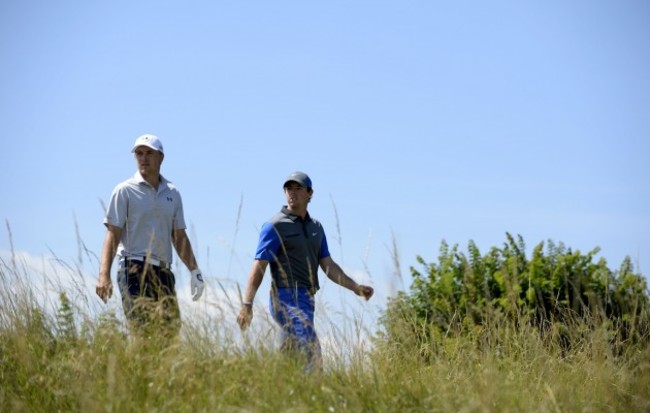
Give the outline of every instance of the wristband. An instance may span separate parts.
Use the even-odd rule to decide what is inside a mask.
[[[253,303],[254,302],[249,301],[245,301],[241,303],[243,304],[241,305],[248,306],[252,307]]]

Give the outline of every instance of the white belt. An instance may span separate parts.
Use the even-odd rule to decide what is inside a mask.
[[[125,260],[136,261],[149,264],[153,266],[155,266],[168,269],[170,268],[170,263],[153,258],[149,257],[135,256],[129,256],[122,259],[123,261]]]

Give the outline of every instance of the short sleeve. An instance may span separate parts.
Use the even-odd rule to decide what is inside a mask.
[[[273,225],[267,222],[262,227],[259,238],[257,250],[255,255],[255,259],[265,260],[270,262],[274,262],[281,244],[279,236]]]
[[[116,227],[124,228],[127,219],[128,203],[128,197],[126,188],[119,184],[112,192],[104,220],[104,224],[109,224]]]
[[[184,214],[182,198],[179,191],[175,190],[175,195],[178,200],[175,211],[173,219],[173,230],[186,229],[186,224],[184,218]]]
[[[319,260],[329,257],[331,255],[328,249],[328,245],[326,237],[324,231],[321,243],[320,253]]]

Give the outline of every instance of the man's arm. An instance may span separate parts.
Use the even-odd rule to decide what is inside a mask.
[[[202,296],[205,286],[204,280],[200,270],[199,270],[191,244],[187,235],[185,229],[175,229],[172,234],[172,243],[179,257],[190,271],[190,292],[193,300],[196,301]]]
[[[185,229],[177,229],[173,230],[172,237],[172,242],[175,249],[179,257],[190,271],[196,270],[198,267],[192,248],[191,244],[187,235]]]
[[[374,293],[373,287],[359,284],[346,275],[339,265],[329,256],[328,257],[322,258],[319,263],[321,268],[326,274],[328,278],[337,284],[352,291],[357,295],[363,297],[367,300],[371,298]]]
[[[122,229],[118,227],[108,224],[106,224],[107,230],[103,245],[99,273],[99,277],[96,289],[96,294],[106,303],[112,295],[112,291],[113,289],[110,274],[113,260],[115,256],[121,237]]]
[[[250,271],[246,289],[243,298],[242,306],[238,315],[237,321],[241,329],[244,330],[250,325],[253,315],[252,304],[257,291],[262,281],[269,262],[267,260],[259,259],[255,259]]]

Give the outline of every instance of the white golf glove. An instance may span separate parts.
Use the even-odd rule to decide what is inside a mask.
[[[192,298],[195,302],[200,298],[205,288],[205,284],[200,270],[198,268],[191,271],[191,289]]]

